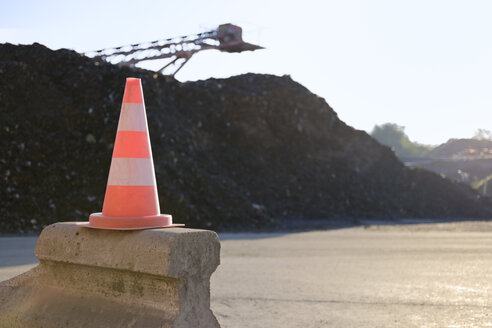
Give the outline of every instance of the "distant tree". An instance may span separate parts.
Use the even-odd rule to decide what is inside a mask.
[[[432,146],[424,145],[411,141],[405,133],[404,131],[405,127],[392,123],[387,123],[380,125],[375,125],[371,133],[372,137],[373,137],[382,144],[391,147],[399,157],[403,159],[408,158],[416,158],[425,156],[433,147]]]
[[[492,132],[489,130],[479,128],[475,133],[472,139],[481,140],[488,140],[492,141]]]

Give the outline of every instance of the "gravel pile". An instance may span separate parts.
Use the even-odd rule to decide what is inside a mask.
[[[191,227],[238,231],[284,229],[294,221],[297,225],[322,220],[328,223],[336,220],[409,218],[492,217],[492,201],[481,197],[469,187],[419,169],[409,169],[400,162],[389,148],[382,146],[365,133],[345,125],[326,102],[287,76],[247,74],[228,78],[182,83],[144,70],[124,68],[93,60],[69,50],[53,51],[41,45],[18,46],[2,44],[0,51],[0,232],[29,232],[55,221],[87,221],[89,213],[101,211],[125,80],[129,76],[142,78],[162,212],[173,214],[175,221]]]

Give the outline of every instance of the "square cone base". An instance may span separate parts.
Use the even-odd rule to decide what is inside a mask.
[[[89,218],[89,222],[82,222],[78,223],[79,226],[98,229],[117,230],[137,230],[161,228],[179,227],[185,224],[172,224],[172,215],[161,214],[153,216],[125,217],[106,216],[101,213],[92,213]]]

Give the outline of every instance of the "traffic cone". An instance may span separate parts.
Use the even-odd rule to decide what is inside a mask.
[[[182,226],[182,224],[172,224],[172,215],[160,214],[160,209],[150,142],[141,82],[139,78],[127,78],[111,164],[103,206],[102,213],[94,213],[90,215],[89,221],[85,226],[93,228],[120,230],[130,230]]]

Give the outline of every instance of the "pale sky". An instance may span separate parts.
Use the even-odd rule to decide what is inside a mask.
[[[282,75],[287,74],[326,100],[347,124],[370,132],[375,124],[392,122],[406,127],[406,131],[412,140],[429,144],[438,144],[454,137],[471,137],[478,128],[492,129],[492,1],[413,0],[403,1],[392,0],[284,1],[253,0],[245,1],[126,1],[24,1],[0,0],[0,43],[6,42],[26,44],[39,42],[53,49],[70,48],[80,52],[208,31],[223,23],[233,23],[243,27],[245,41],[262,45],[266,50],[236,54],[221,53],[215,50],[205,51],[194,56],[176,76],[182,81],[231,76],[249,72]],[[146,67],[161,67],[163,63],[153,63]]]

